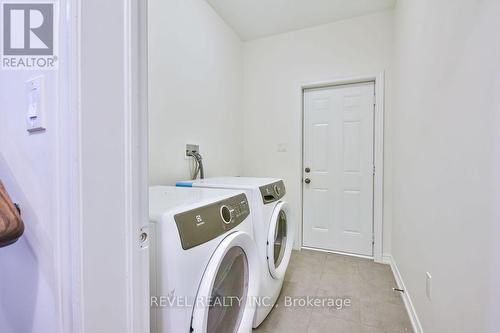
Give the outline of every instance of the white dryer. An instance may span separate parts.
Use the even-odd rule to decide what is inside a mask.
[[[178,187],[196,187],[245,190],[249,198],[255,237],[262,272],[259,302],[258,301],[253,327],[259,326],[272,309],[277,300],[280,293],[290,258],[294,240],[295,228],[290,218],[291,214],[290,208],[285,199],[286,190],[283,180],[272,178],[232,177],[216,177],[198,180],[177,182]]]
[[[260,269],[253,234],[249,205],[245,193],[241,191],[198,189],[190,189],[162,186],[150,187],[150,225],[151,243],[150,278],[151,300],[151,332],[158,333],[224,333],[247,333],[251,332],[255,309],[253,301],[258,294],[260,279]]]

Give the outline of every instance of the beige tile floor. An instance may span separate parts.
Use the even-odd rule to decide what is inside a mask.
[[[388,333],[413,332],[409,318],[399,293],[392,290],[396,284],[389,265],[378,264],[368,260],[315,251],[303,250],[293,252],[281,294],[277,305],[262,324],[253,332],[264,333],[338,333]],[[352,304],[341,309],[327,306],[284,306],[292,300],[306,299],[307,295],[323,302],[335,299],[349,299]]]

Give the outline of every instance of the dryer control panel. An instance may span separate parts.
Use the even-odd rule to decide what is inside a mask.
[[[174,215],[182,246],[184,250],[192,248],[207,242],[229,231],[244,221],[250,213],[250,209],[246,195],[243,193],[236,196],[188,211]]]
[[[286,193],[284,182],[281,179],[280,181],[262,186],[259,188],[262,196],[263,202],[264,204],[268,204],[277,201],[283,197]]]

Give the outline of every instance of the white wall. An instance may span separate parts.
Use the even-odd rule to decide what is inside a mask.
[[[10,333],[17,332],[62,332],[60,281],[60,254],[57,250],[59,245],[59,214],[57,209],[58,187],[58,153],[59,114],[61,110],[59,104],[60,91],[59,78],[62,74],[65,57],[62,53],[60,59],[62,69],[58,71],[14,71],[0,70],[0,177],[13,200],[20,205],[25,226],[25,233],[19,241],[10,246],[0,249],[0,332]],[[27,96],[24,82],[40,75],[44,76],[46,101],[45,109],[47,132],[29,135],[26,129]],[[60,43],[60,51],[64,50],[66,44],[63,38]],[[64,25],[60,25],[61,36],[65,33]],[[62,0],[59,8],[64,8]]]
[[[499,290],[499,274],[500,254],[498,242],[499,228],[500,192],[498,172],[500,168],[500,94],[500,42],[497,35],[500,30],[500,2],[495,0],[473,1],[400,0],[397,5],[395,30],[397,34],[395,96],[393,119],[394,130],[393,147],[394,159],[392,252],[414,304],[425,332],[498,332],[500,299]],[[432,275],[432,301],[425,297],[425,274],[428,270]]]
[[[244,80],[244,174],[248,176],[271,176],[285,178],[289,201],[293,208],[295,221],[300,224],[301,208],[301,150],[302,132],[300,83],[315,82],[337,78],[376,74],[386,70],[386,143],[390,140],[389,126],[391,119],[391,68],[393,49],[393,12],[388,11],[270,37],[245,43]],[[390,251],[390,225],[391,199],[390,192],[385,191],[385,225],[384,252]],[[390,174],[390,145],[385,146],[385,175]],[[277,152],[279,144],[286,148],[287,152]],[[390,187],[390,178],[386,177],[385,189]]]
[[[212,9],[205,0],[151,0],[149,4],[149,82],[150,142],[150,183],[155,184],[172,184],[176,181],[190,178],[190,163],[185,157],[185,143],[200,144],[200,149],[204,162],[206,176],[225,175],[239,175],[241,171],[242,149],[242,44],[237,36]]]

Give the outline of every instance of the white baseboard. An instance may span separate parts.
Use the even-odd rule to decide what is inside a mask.
[[[412,302],[408,291],[405,286],[404,282],[394,259],[390,254],[383,254],[383,263],[390,265],[397,284],[399,289],[403,289],[405,291],[402,295],[405,306],[410,318],[414,332],[417,333],[423,333],[423,330],[417,314]]]

